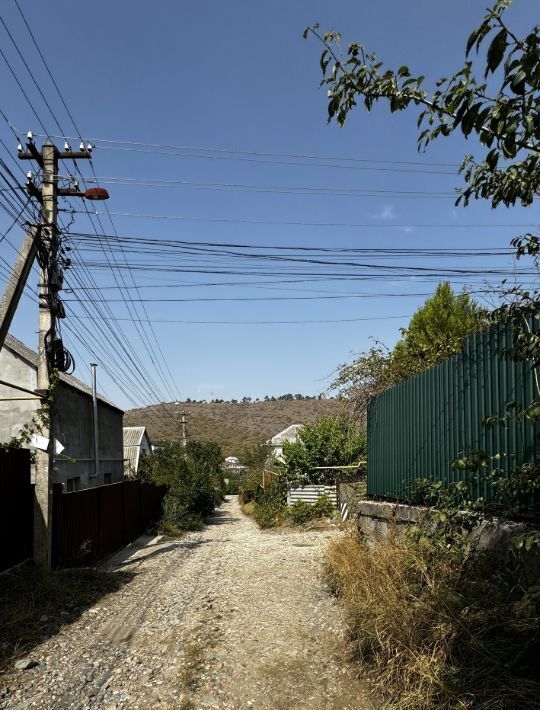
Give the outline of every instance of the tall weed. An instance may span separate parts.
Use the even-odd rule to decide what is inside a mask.
[[[462,560],[423,537],[415,540],[394,536],[369,547],[353,533],[333,542],[327,553],[327,575],[330,586],[341,599],[346,609],[353,658],[371,671],[374,684],[386,700],[386,707],[401,710],[463,709],[492,710],[537,708],[540,695],[540,619],[532,614],[528,619],[520,600],[523,594],[510,570],[497,561],[483,556]]]

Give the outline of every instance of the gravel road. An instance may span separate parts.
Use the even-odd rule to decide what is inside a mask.
[[[133,580],[89,610],[32,651],[31,658],[39,663],[34,668],[13,672],[0,696],[0,708],[80,708],[131,709],[177,708],[181,710],[254,708],[264,710],[370,710],[376,707],[363,686],[340,658],[344,628],[339,609],[321,581],[322,553],[330,538],[341,533],[336,529],[319,531],[260,531],[254,522],[242,514],[235,499],[228,499],[202,532],[191,533],[177,541],[157,542],[116,566],[136,572]]]

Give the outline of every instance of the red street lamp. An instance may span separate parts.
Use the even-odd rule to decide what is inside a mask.
[[[97,187],[95,188],[91,188],[87,189],[83,195],[85,199],[95,201],[101,201],[109,199],[109,193],[105,188]]]

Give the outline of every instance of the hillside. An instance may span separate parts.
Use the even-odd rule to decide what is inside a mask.
[[[147,426],[152,442],[180,439],[180,419],[182,411],[190,412],[187,425],[188,439],[195,439],[205,441],[212,440],[218,442],[223,448],[225,455],[239,454],[245,446],[252,445],[268,439],[291,424],[298,423],[309,423],[323,416],[337,411],[344,405],[335,399],[305,399],[288,401],[266,401],[247,403],[164,403],[126,412],[123,423],[127,426],[143,425]]]

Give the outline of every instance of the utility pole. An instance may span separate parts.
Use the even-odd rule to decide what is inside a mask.
[[[37,450],[35,485],[34,528],[33,549],[35,562],[47,568],[51,567],[52,533],[52,491],[55,441],[54,432],[54,394],[50,393],[51,375],[47,354],[47,340],[53,335],[53,318],[50,308],[49,264],[56,262],[58,248],[57,217],[58,161],[54,146],[48,139],[42,148],[43,180],[41,194],[42,202],[41,219],[43,256],[41,260],[38,290],[39,298],[39,326],[37,376],[37,390],[48,395],[48,422],[44,423],[42,434],[49,442],[47,451]]]
[[[58,173],[59,159],[91,159],[92,146],[81,143],[79,151],[72,151],[67,142],[63,153],[47,138],[40,152],[33,141],[33,135],[29,131],[25,151],[20,144],[18,148],[19,159],[36,161],[41,168],[43,177],[41,187],[34,185],[32,172],[27,173],[27,192],[41,203],[41,220],[36,245],[23,245],[19,262],[20,279],[17,275],[17,264],[13,276],[17,281],[16,291],[22,291],[20,281],[27,276],[32,264],[33,256],[36,252],[40,270],[38,291],[39,297],[39,326],[37,380],[37,392],[47,406],[48,412],[42,427],[42,434],[48,441],[47,451],[37,449],[34,506],[34,526],[33,549],[34,561],[46,568],[51,567],[52,539],[52,488],[54,481],[53,471],[55,450],[55,402],[51,384],[57,371],[66,371],[66,352],[56,329],[57,319],[65,317],[65,312],[58,293],[62,288],[63,278],[62,265],[67,265],[61,256],[61,242],[57,222],[58,196],[81,197],[88,199],[108,199],[108,194],[103,188],[94,188],[81,193],[76,182],[73,188],[60,188],[58,184]]]
[[[38,228],[34,225],[30,225],[20,250],[17,260],[7,284],[5,292],[0,304],[0,350],[3,346],[13,318],[25,286],[36,255]]]
[[[93,422],[94,444],[95,475],[99,483],[100,468],[99,451],[99,439],[98,416],[97,390],[96,375],[97,363],[91,363],[92,375],[92,385],[93,407]]]
[[[184,410],[183,409],[181,419],[181,441],[184,448],[187,446],[187,422],[186,415],[188,415],[191,413]]]

